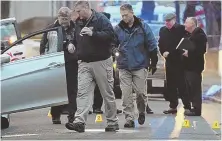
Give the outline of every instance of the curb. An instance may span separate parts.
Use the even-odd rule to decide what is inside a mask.
[[[214,97],[209,97],[209,100],[213,102],[221,104],[221,99]]]

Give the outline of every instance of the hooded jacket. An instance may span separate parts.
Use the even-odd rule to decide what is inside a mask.
[[[117,45],[119,45],[118,50],[120,54],[117,59],[117,64],[119,69],[133,70],[137,70],[145,68],[148,68],[150,64],[150,59],[152,60],[151,63],[152,66],[156,66],[158,60],[157,55],[157,50],[158,52],[157,46],[157,42],[152,31],[149,26],[140,19],[135,16],[134,17],[134,23],[132,28],[129,28],[127,24],[122,21],[114,28],[115,33],[117,37]]]

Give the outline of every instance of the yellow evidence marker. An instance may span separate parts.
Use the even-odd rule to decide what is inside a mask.
[[[189,128],[190,126],[190,121],[188,120],[184,120],[183,127]]]
[[[51,113],[51,109],[50,111],[49,109],[48,116],[49,117],[51,118],[52,117]]]
[[[220,125],[219,121],[214,121],[212,127],[214,129],[220,129]]]
[[[101,122],[103,122],[102,115],[101,114],[97,114],[96,117],[95,121],[96,123]]]

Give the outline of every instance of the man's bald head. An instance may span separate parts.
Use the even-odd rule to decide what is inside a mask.
[[[184,27],[185,25],[185,30],[186,30],[191,33],[192,33],[195,28],[197,27],[198,23],[196,18],[194,17],[188,17],[185,22]]]

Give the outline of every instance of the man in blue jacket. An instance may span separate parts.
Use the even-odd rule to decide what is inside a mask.
[[[119,52],[119,56],[117,59],[117,65],[119,69],[120,81],[120,86],[122,91],[123,97],[123,111],[125,115],[126,121],[124,128],[135,128],[134,117],[134,109],[132,87],[137,94],[136,99],[139,116],[138,121],[140,125],[144,124],[145,120],[145,113],[147,97],[146,90],[146,84],[147,72],[148,66],[154,75],[156,69],[156,65],[158,61],[157,52],[157,42],[149,26],[140,19],[135,16],[134,15],[132,7],[130,4],[123,4],[120,8],[120,12],[122,17],[122,21],[115,27],[115,32],[117,37],[117,41],[118,47],[114,50]],[[151,66],[149,61],[151,58]]]

